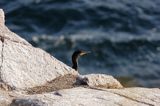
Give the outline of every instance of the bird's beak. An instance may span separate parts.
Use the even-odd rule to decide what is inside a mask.
[[[79,55],[82,56],[92,52],[88,51],[84,51]]]

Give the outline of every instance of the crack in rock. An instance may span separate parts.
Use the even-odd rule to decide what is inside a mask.
[[[0,70],[0,76],[1,74],[3,61],[3,54],[4,42],[4,38],[2,36],[0,39],[2,43],[1,56],[1,63],[0,68],[1,72]],[[0,79],[0,82],[2,82],[2,79]]]
[[[88,87],[91,89],[99,90],[104,91],[115,94],[119,96],[123,97],[130,100],[140,103],[151,106],[155,106],[153,104],[149,103],[148,103],[134,99],[124,95],[121,95],[121,94],[110,91],[105,90],[105,89],[94,87]]]
[[[134,99],[124,95],[118,94],[120,93],[110,92],[112,93],[120,96],[128,99],[139,103],[146,104],[144,105],[155,106],[152,104],[148,103]]]
[[[1,75],[3,64],[4,54],[3,56],[4,48],[4,39],[5,41],[4,37],[1,37],[0,39],[2,43],[1,55],[1,59],[0,72],[0,76],[3,77],[1,76],[2,74]],[[1,77],[0,80],[0,88],[4,89],[5,90],[12,90],[14,89],[5,83],[4,82]]]

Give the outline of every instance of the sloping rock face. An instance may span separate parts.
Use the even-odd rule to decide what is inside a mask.
[[[0,40],[1,38],[0,45],[0,79],[1,81],[9,86],[14,89],[23,89],[41,85],[45,84],[47,81],[51,81],[57,77],[62,76],[68,74],[72,74],[76,75],[77,73],[76,71],[66,65],[39,48],[36,48],[32,46],[28,42],[9,30],[4,24],[4,14],[3,10],[0,10]]]
[[[11,106],[159,106],[160,104],[160,89],[155,89],[139,88],[135,88],[115,89],[103,89],[101,90],[84,88],[80,87],[78,87],[76,88],[68,89],[44,94],[40,94],[22,97],[15,99],[12,101]]]

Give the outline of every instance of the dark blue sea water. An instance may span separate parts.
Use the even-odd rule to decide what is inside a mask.
[[[60,60],[69,65],[71,65],[71,56],[74,50],[79,49],[77,48],[87,50],[93,52],[79,59],[79,70],[81,74],[96,73],[103,73],[112,75],[118,77],[123,77],[130,78],[134,80],[138,86],[151,87],[160,87],[160,0],[0,0],[0,8],[3,8],[6,14],[6,24],[10,29],[29,41],[34,46],[39,47],[45,50]]]

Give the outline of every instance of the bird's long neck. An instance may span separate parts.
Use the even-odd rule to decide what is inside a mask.
[[[72,64],[73,64],[72,68],[76,70],[78,70],[78,55],[73,55],[72,58]]]

